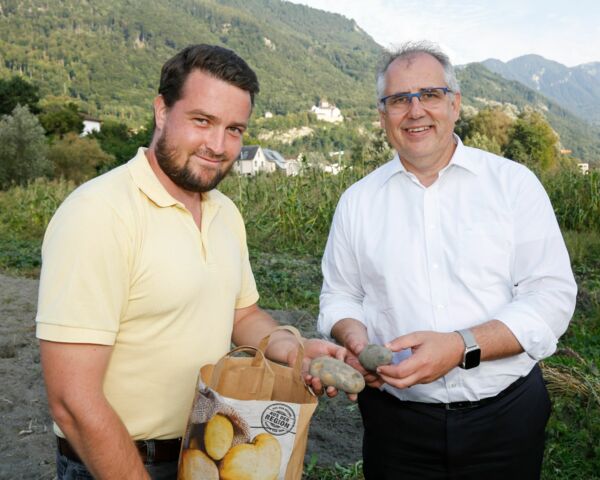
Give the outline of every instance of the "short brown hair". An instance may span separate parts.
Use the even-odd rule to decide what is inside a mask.
[[[195,69],[205,72],[217,78],[248,92],[250,96],[252,105],[254,105],[254,97],[259,91],[259,83],[255,73],[241,57],[231,50],[215,45],[199,44],[186,47],[166,62],[162,68],[158,92],[163,98],[166,106],[170,107],[181,98],[183,85],[191,71]]]

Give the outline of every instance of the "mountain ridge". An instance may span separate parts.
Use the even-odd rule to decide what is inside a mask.
[[[492,58],[479,62],[494,72],[508,79],[515,80],[545,95],[576,115],[580,118],[596,125],[600,126],[600,62],[590,62],[572,67],[568,67],[553,60],[549,60],[539,55],[530,54],[521,56],[505,62]]]
[[[0,12],[0,78],[22,75],[40,87],[42,96],[74,101],[89,115],[99,118],[113,118],[135,127],[144,124],[151,115],[151,100],[156,94],[160,67],[164,61],[190,43],[213,43],[234,49],[257,71],[261,85],[255,108],[255,118],[269,111],[275,114],[306,112],[323,98],[341,109],[345,119],[375,120],[375,69],[384,50],[353,21],[339,14],[325,12],[302,5],[276,0],[106,0],[99,2],[88,0],[2,0]],[[600,162],[600,129],[591,126],[531,89],[481,67],[462,69],[464,103],[480,109],[486,104],[477,98],[523,106],[530,103],[547,113],[549,121],[558,132],[564,145],[584,160]],[[592,64],[581,68],[591,75],[600,70]]]

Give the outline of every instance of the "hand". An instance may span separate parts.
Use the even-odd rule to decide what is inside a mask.
[[[429,331],[420,331],[398,337],[385,346],[395,352],[408,348],[412,349],[412,355],[398,364],[378,367],[377,371],[380,377],[387,383],[398,388],[406,388],[416,384],[424,384],[432,382],[441,377],[457,366],[461,360],[464,349],[464,344],[460,335],[455,332],[444,333]]]
[[[304,356],[302,369],[305,382],[311,387],[314,392],[318,395],[325,393],[331,398],[338,394],[338,390],[334,386],[329,386],[325,389],[320,379],[309,374],[309,368],[311,360],[323,356],[330,356],[344,362],[348,351],[344,348],[331,342],[319,339],[306,339],[304,342]],[[354,402],[357,398],[356,394],[348,394],[348,398]],[[290,360],[295,361],[296,352],[290,352]]]
[[[345,345],[349,352],[346,358],[346,363],[358,371],[363,375],[365,382],[369,387],[378,388],[384,383],[381,377],[375,372],[368,371],[363,367],[358,358],[359,355],[368,344],[368,340],[366,336],[354,333],[355,334],[350,333],[344,338],[345,342]]]

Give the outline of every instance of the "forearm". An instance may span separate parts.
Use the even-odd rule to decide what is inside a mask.
[[[488,361],[518,355],[524,351],[517,339],[509,328],[505,324],[498,320],[491,320],[471,329],[481,349],[481,361]]]
[[[106,400],[100,399],[93,400],[82,397],[76,404],[63,402],[55,403],[52,409],[54,417],[59,427],[96,479],[126,478],[131,479],[145,479],[149,478],[135,446],[125,426]]]
[[[345,318],[335,323],[331,331],[332,337],[336,339],[337,342],[353,351],[352,345],[357,342],[361,342],[368,343],[368,337],[367,330],[364,324],[357,320],[352,318]]]
[[[49,405],[53,417],[57,424],[94,476],[99,479],[127,478],[136,480],[149,478],[126,428],[105,397],[102,386],[106,368],[112,354],[112,347],[103,345],[60,343],[41,340],[40,345],[41,360]]]
[[[262,339],[268,335],[271,335],[268,347],[265,353],[269,359],[282,363],[287,363],[291,351],[295,351],[298,347],[298,343],[295,337],[289,331],[274,331],[279,325],[268,313],[256,306],[255,308],[250,307],[239,312],[236,312],[236,319],[232,339],[234,344],[239,345],[249,345],[257,347]]]

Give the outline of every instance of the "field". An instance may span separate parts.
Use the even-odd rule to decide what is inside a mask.
[[[600,322],[600,177],[596,172],[586,176],[573,172],[564,172],[542,178],[553,203],[567,243],[579,288],[576,313],[569,329],[560,341],[557,353],[542,364],[555,409],[547,430],[547,446],[543,474],[544,480],[563,479],[589,480],[600,478]],[[251,257],[263,307],[279,311],[285,322],[296,323],[308,334],[317,312],[321,279],[320,260],[335,205],[342,191],[365,173],[359,168],[333,177],[314,170],[300,177],[263,176],[252,179],[231,176],[223,182],[222,190],[236,202],[246,219]],[[66,182],[38,180],[25,188],[16,188],[0,193],[0,270],[16,282],[28,276],[34,283],[40,267],[39,249],[46,224],[57,206],[74,186]],[[361,479],[360,462],[354,445],[353,455],[340,455],[339,462],[316,447],[306,461],[306,479]],[[10,352],[19,348],[6,338],[2,342],[1,372],[9,371],[8,363],[19,356]],[[338,405],[342,417],[351,417],[356,439],[360,437],[356,408],[343,402]],[[339,413],[332,413],[332,403],[317,414],[317,422]],[[6,406],[1,405],[4,424]],[[0,318],[5,322],[6,306]],[[29,300],[31,309],[35,302],[34,298]],[[37,426],[32,424],[28,428],[33,431]],[[347,431],[338,437],[349,436]]]

